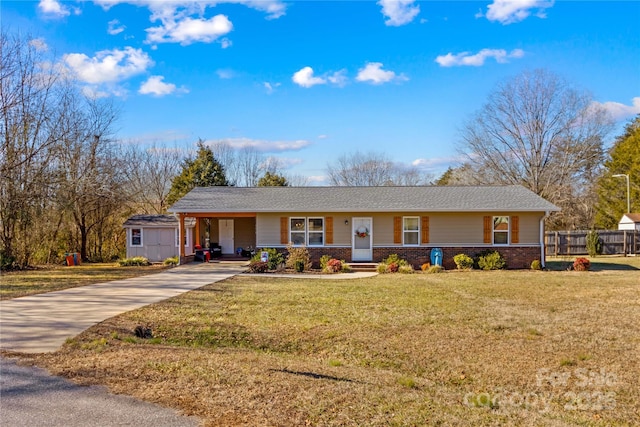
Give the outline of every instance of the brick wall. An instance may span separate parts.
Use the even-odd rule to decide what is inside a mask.
[[[430,261],[431,248],[417,247],[386,247],[386,248],[373,248],[373,262],[379,262],[392,254],[396,254],[411,263],[415,269],[419,269],[423,263]],[[529,269],[532,261],[540,258],[540,247],[507,247],[494,248],[501,253],[507,262],[508,269]],[[335,258],[351,262],[351,248],[317,248],[307,247],[314,267],[318,269],[320,257],[324,255],[329,255]],[[456,267],[453,257],[458,254],[463,253],[472,257],[482,251],[488,249],[487,247],[443,247],[443,264],[446,269],[455,269]],[[286,249],[280,247],[278,251],[286,255]]]

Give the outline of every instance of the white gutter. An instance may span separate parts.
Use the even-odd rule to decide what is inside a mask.
[[[544,223],[545,219],[549,216],[549,211],[545,211],[545,215],[540,219],[540,227],[539,225],[540,233],[541,256],[541,263],[542,269],[546,267],[545,241]]]

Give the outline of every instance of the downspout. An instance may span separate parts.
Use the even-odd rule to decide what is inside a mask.
[[[545,241],[545,230],[544,223],[545,219],[549,216],[549,211],[545,211],[545,213],[542,218],[541,216],[539,228],[540,235],[541,259],[541,263],[542,269],[546,267]]]

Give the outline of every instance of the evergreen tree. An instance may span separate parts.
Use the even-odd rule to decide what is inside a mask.
[[[272,173],[268,171],[260,179],[257,184],[258,187],[269,187],[284,186],[288,186],[288,183],[285,177],[277,174],[278,173]]]
[[[640,212],[640,115],[638,115],[626,126],[624,134],[617,138],[609,152],[609,157],[604,164],[604,169],[598,181],[598,200],[596,218],[596,225],[601,228],[612,229],[617,228],[617,224],[627,209],[627,188],[625,179],[612,176],[618,174],[628,174],[630,182],[630,196],[631,212]]]
[[[214,156],[212,151],[209,147],[205,147],[203,141],[199,139],[198,144],[198,150],[195,158],[187,158],[183,163],[181,173],[173,178],[171,188],[167,197],[167,205],[172,205],[195,187],[226,186],[228,185],[223,167]]]

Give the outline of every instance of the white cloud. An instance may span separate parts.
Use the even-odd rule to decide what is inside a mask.
[[[184,93],[188,91],[184,88],[178,89],[175,84],[167,83],[164,82],[164,76],[150,76],[141,86],[138,92],[141,94],[150,94],[156,96],[163,96],[171,94],[177,91],[177,90]]]
[[[520,49],[515,49],[509,52],[503,49],[483,49],[474,55],[469,52],[464,52],[457,54],[449,53],[445,55],[438,56],[435,60],[441,67],[464,66],[483,66],[487,58],[494,58],[499,63],[507,63],[509,59],[516,58],[520,58],[524,56],[524,51]]]
[[[386,17],[385,24],[388,26],[401,26],[410,23],[417,16],[420,11],[420,7],[416,5],[414,0],[378,0],[378,5],[382,6],[382,14]]]
[[[227,16],[220,14],[210,18],[206,17],[207,9],[225,3],[243,4],[247,7],[261,11],[267,14],[267,19],[275,19],[284,15],[286,10],[286,4],[279,0],[167,0],[163,1],[155,0],[94,0],[94,3],[101,5],[105,10],[122,3],[126,3],[148,8],[151,12],[150,21],[160,23],[159,25],[147,29],[147,42],[152,44],[159,43],[180,43],[184,45],[199,42],[210,43],[231,32],[234,28]],[[233,43],[228,39],[224,38],[220,40],[221,48],[228,48]]]
[[[108,28],[107,30],[108,34],[112,35],[116,35],[124,31],[126,27],[119,22],[119,20],[115,19],[108,22]]]
[[[418,168],[423,169],[431,170],[436,169],[440,169],[443,167],[447,167],[451,165],[462,163],[468,158],[465,156],[452,156],[448,157],[438,157],[426,159],[422,158],[417,159],[411,162],[411,165]]]
[[[163,20],[163,25],[158,27],[153,27],[146,30],[148,34],[147,40],[152,43],[179,43],[183,45],[187,45],[196,42],[203,42],[208,43],[214,41],[221,36],[229,33],[233,29],[233,25],[226,15],[219,14],[209,19],[185,17],[179,20],[172,17]]]
[[[235,78],[236,74],[233,70],[229,69],[217,69],[216,73],[220,79],[230,79]]]
[[[57,0],[40,0],[38,5],[38,9],[44,14],[50,17],[57,18],[61,18],[67,16],[71,14],[71,10],[63,5]]]
[[[302,87],[309,88],[315,85],[322,84],[326,84],[326,80],[323,78],[314,76],[314,72],[312,68],[307,66],[293,74],[292,81]]]
[[[357,81],[362,82],[367,82],[378,85],[396,80],[408,80],[408,78],[402,74],[398,75],[392,71],[382,70],[383,64],[379,62],[370,62],[360,69],[356,78]]]
[[[348,79],[346,75],[347,71],[343,69],[329,75],[327,78],[328,81],[333,84],[339,87],[343,87],[348,83]]]
[[[271,141],[246,138],[226,138],[228,139],[208,140],[206,144],[214,144],[223,143],[235,149],[252,148],[260,152],[271,152],[298,151],[312,144],[306,140],[282,141]]]
[[[48,46],[44,38],[35,38],[31,40],[30,40],[29,44],[36,49],[36,50],[41,52],[48,51]]]
[[[555,0],[495,0],[487,8],[486,18],[491,21],[497,21],[505,25],[515,23],[522,21],[531,15],[534,9],[534,15],[540,18],[546,18],[546,13],[545,9],[552,7]],[[483,13],[479,13],[475,17],[481,17]]]
[[[263,86],[266,90],[267,94],[272,94],[276,89],[278,87],[282,84],[280,83],[275,83],[265,82],[264,81]]]
[[[640,97],[634,97],[632,100],[632,105],[626,105],[621,103],[615,102],[610,101],[602,103],[598,102],[593,102],[594,106],[598,106],[605,109],[610,115],[614,120],[618,121],[626,119],[635,115],[640,114]]]
[[[87,55],[78,53],[67,54],[63,56],[63,61],[68,65],[81,81],[93,84],[111,83],[120,81],[135,75],[143,73],[154,64],[150,57],[140,49],[135,49],[131,47],[126,47],[122,50],[116,49],[97,52],[93,58],[89,58]]]

